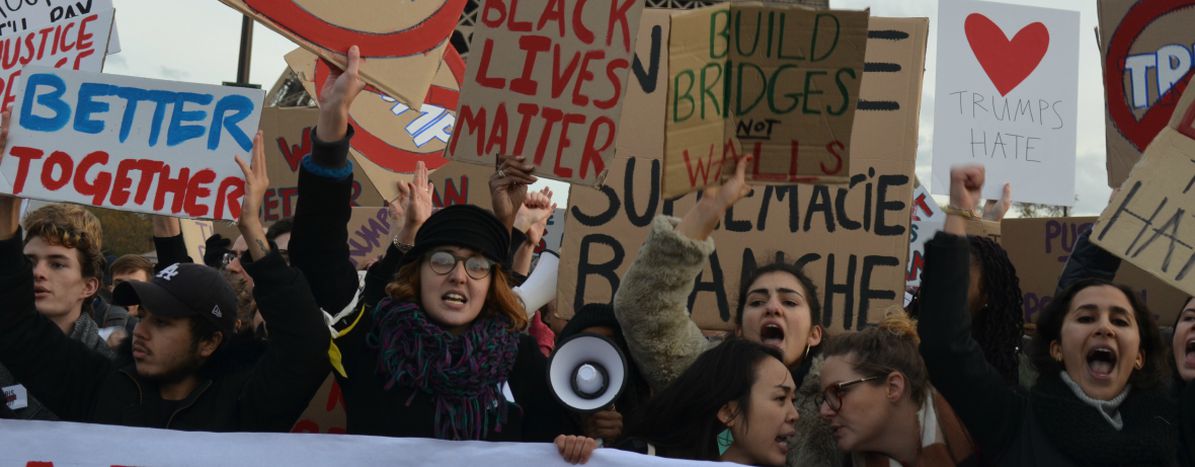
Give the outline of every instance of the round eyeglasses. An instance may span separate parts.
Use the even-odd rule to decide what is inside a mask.
[[[484,279],[489,276],[491,270],[496,263],[489,259],[482,256],[460,257],[456,256],[449,251],[441,250],[430,252],[426,259],[433,272],[440,275],[447,275],[455,268],[458,263],[463,263],[467,275],[471,278],[477,280]]]

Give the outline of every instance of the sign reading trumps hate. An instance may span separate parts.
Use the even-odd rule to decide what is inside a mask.
[[[535,175],[591,186],[601,185],[613,157],[620,112],[644,1],[638,0],[486,0],[479,2],[478,21],[470,47],[472,53],[465,76],[456,123],[449,146],[450,158],[469,163],[493,166],[498,155],[523,156],[536,167]]]
[[[77,203],[114,209],[183,217],[223,220],[239,218],[244,185],[241,171],[233,158],[238,155],[247,162],[251,156],[254,136],[258,128],[264,91],[251,89],[205,85],[33,67],[24,70],[7,146],[0,162],[0,192],[27,198]]]

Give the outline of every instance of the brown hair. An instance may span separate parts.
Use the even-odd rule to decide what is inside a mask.
[[[104,259],[102,253],[102,228],[99,220],[90,212],[80,206],[68,204],[50,204],[29,213],[25,221],[26,234],[25,243],[34,238],[41,238],[53,245],[76,249],[83,278],[102,278]]]
[[[826,357],[835,356],[854,356],[849,359],[855,371],[866,377],[882,376],[894,371],[900,371],[908,381],[913,403],[920,407],[929,391],[928,371],[918,349],[920,339],[916,331],[916,321],[912,320],[903,310],[892,310],[885,314],[884,320],[878,325],[856,332],[837,335],[832,337],[824,350]]]
[[[496,264],[491,273],[491,281],[483,308],[479,317],[497,315],[505,317],[510,324],[511,329],[520,331],[528,327],[528,318],[521,300],[513,291],[510,285],[508,274],[501,265]],[[386,287],[386,293],[396,300],[414,302],[422,304],[419,293],[421,286],[419,270],[424,260],[413,261],[399,268],[394,279]]]
[[[154,264],[144,257],[140,255],[132,254],[126,254],[116,259],[112,264],[110,270],[112,275],[135,272],[140,271],[145,272],[147,278],[152,278],[154,275],[153,270]]]

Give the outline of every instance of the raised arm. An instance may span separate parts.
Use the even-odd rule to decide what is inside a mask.
[[[623,330],[632,355],[653,389],[660,390],[676,379],[709,345],[702,332],[691,319],[687,305],[696,277],[714,250],[713,240],[709,238],[727,209],[750,192],[751,188],[745,181],[746,168],[752,158],[746,157],[738,161],[735,176],[720,187],[708,188],[698,203],[681,220],[660,216],[654,219],[648,237],[631,267],[623,277],[614,298],[614,310]]]
[[[926,260],[921,288],[922,302],[918,330],[921,337],[920,350],[928,369],[931,382],[949,401],[979,445],[993,455],[998,455],[1017,430],[1025,411],[1025,397],[1007,384],[1000,374],[984,358],[982,351],[971,334],[971,318],[966,306],[970,269],[970,247],[966,235],[966,214],[977,203],[984,180],[983,166],[968,166],[951,170],[951,202],[944,230],[926,244]]]
[[[326,354],[330,339],[320,311],[303,275],[298,269],[287,266],[279,253],[269,246],[259,215],[262,198],[269,184],[261,134],[256,137],[252,165],[237,160],[245,175],[246,187],[242,211],[238,224],[241,234],[245,237],[248,249],[241,261],[254,280],[254,298],[270,329],[266,352],[256,364],[242,391],[239,400],[240,428],[249,431],[286,431],[302,413],[331,368]]]

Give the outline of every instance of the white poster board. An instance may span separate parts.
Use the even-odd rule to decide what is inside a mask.
[[[932,194],[948,194],[950,166],[981,162],[986,168],[985,198],[1000,199],[1003,184],[1012,182],[1013,201],[1069,206],[1074,203],[1079,35],[1079,12],[974,1],[939,0],[938,45],[933,152]]]
[[[49,25],[55,25],[71,21],[95,12],[114,10],[113,0],[40,1],[34,0],[0,2],[0,38],[6,38],[13,34],[20,34],[41,29]],[[107,56],[120,53],[121,47],[117,30],[114,24],[107,42]]]
[[[0,191],[26,198],[76,203],[121,210],[195,218],[225,220],[238,218],[245,182],[233,156],[239,155],[248,162],[261,114],[264,90],[206,85],[35,67],[24,69],[4,157],[0,159]]]
[[[33,14],[33,7],[19,10],[28,13],[24,17],[0,22],[0,42],[4,43],[3,56],[0,66],[0,107],[6,110],[11,109],[16,97],[22,70],[28,66],[40,66],[96,72],[102,71],[106,49],[113,26],[114,11],[108,1],[108,8],[88,8],[89,13],[72,15],[68,18],[60,18],[49,13]],[[5,2],[0,3],[0,19],[2,21]]]
[[[912,217],[910,229],[909,257],[907,263],[906,282],[909,287],[919,287],[924,263],[924,252],[925,244],[938,232],[944,229],[946,214],[938,205],[932,197],[924,184],[917,186],[913,192],[912,209]]]

